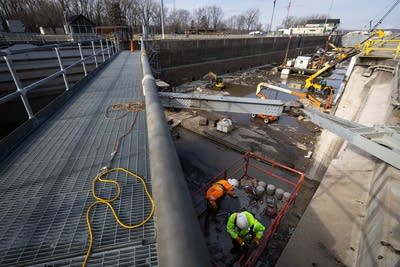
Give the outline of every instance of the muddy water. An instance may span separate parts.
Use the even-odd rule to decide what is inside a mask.
[[[297,90],[303,87],[305,77],[298,75],[292,75],[285,79],[280,77],[279,74],[274,74],[267,70],[258,70],[266,79],[260,78],[260,75],[256,75],[257,77],[251,80],[245,85],[233,83],[226,83],[226,89],[223,90],[227,92],[232,96],[252,98],[256,98],[255,92],[257,83],[265,81],[281,87],[293,90],[294,89],[302,93],[302,90]],[[228,113],[224,113],[236,123],[242,126],[256,125],[259,127],[266,127],[263,123],[262,119],[257,118],[253,119],[250,114]],[[348,65],[343,65],[334,70],[330,75],[324,78],[327,84],[328,85],[338,89],[342,81]],[[297,128],[301,133],[310,134],[308,130],[300,125],[297,119],[284,113],[275,124],[282,125],[288,125]],[[299,99],[295,96],[272,90],[264,89],[263,92],[269,99],[273,99],[282,100],[283,102],[287,102]]]

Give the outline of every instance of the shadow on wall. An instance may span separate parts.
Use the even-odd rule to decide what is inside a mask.
[[[282,254],[276,266],[331,266],[352,266],[355,262],[357,266],[399,266],[399,251],[398,247],[400,234],[398,222],[400,218],[399,210],[400,184],[398,179],[399,175],[391,175],[387,164],[379,163],[369,174],[361,170],[344,170],[337,168],[329,171],[334,174],[321,183],[310,205],[304,214],[285,250]],[[394,184],[388,181],[396,181],[396,200],[388,201],[393,193]],[[365,153],[360,150],[354,149],[355,154]],[[373,172],[373,179],[367,176]],[[361,179],[355,179],[354,175]]]
[[[384,163],[380,163],[375,170],[374,177],[371,184],[370,197],[367,204],[367,210],[365,222],[362,231],[363,235],[361,239],[358,260],[359,266],[371,267],[379,265],[386,266],[400,266],[400,226],[398,223],[400,220],[400,215],[398,211],[400,210],[400,172]]]
[[[275,267],[300,266],[346,266],[332,248],[336,245],[335,240],[330,233],[330,232],[319,219],[317,212],[312,207],[308,207],[287,245],[285,249],[282,253]],[[304,228],[305,226],[316,229],[314,231],[305,233]]]

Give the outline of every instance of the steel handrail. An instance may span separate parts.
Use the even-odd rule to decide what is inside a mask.
[[[83,44],[87,43],[91,43],[91,41],[96,41],[105,40],[107,39],[98,38],[100,39],[88,40],[73,42],[66,42],[62,43],[45,45],[34,47],[16,50],[2,49],[0,51],[0,56],[9,55],[21,54],[24,53],[37,51],[48,50],[48,49],[57,47],[58,48],[62,48],[66,47],[66,48],[70,47],[72,48],[79,43]]]
[[[85,61],[95,57],[95,62],[96,68],[98,67],[107,61],[119,51],[118,39],[113,40],[104,39],[98,39],[94,40],[89,40],[80,42],[46,45],[38,47],[18,50],[17,51],[13,51],[6,49],[0,51],[0,55],[4,58],[14,82],[17,90],[0,98],[0,105],[20,96],[30,120],[34,117],[34,116],[28,99],[26,93],[33,90],[46,83],[57,78],[62,75],[64,80],[66,92],[69,88],[69,87],[66,75],[68,71],[79,64],[82,64],[85,76],[87,76]],[[56,53],[60,68],[60,70],[26,86],[23,86],[19,77],[14,67],[13,60],[9,57],[12,55],[36,51],[48,50],[54,48]],[[80,60],[76,61],[65,67],[62,65],[62,58],[59,52],[59,48],[64,48],[67,46],[70,48],[78,49],[80,54]],[[82,51],[81,43],[91,43],[92,54],[84,57]],[[101,49],[96,51],[94,43],[99,40],[100,48]],[[99,65],[97,61],[97,56],[102,56],[103,60]],[[103,40],[105,40],[106,46],[107,47],[103,48]],[[108,57],[104,58],[105,50],[107,53]],[[78,47],[74,47],[75,43]]]
[[[158,91],[145,50],[144,45],[142,40],[142,54],[141,58],[143,75],[142,86],[145,97],[148,145],[152,183],[152,191],[156,206],[155,214],[157,219],[157,238],[159,262],[165,267],[185,266],[186,267],[206,267],[211,266],[209,255],[192,203],[183,172],[165,120],[164,112],[158,95]]]

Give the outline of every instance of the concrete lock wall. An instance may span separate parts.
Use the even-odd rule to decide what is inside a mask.
[[[384,163],[380,163],[375,169],[373,181],[372,180],[367,206],[365,222],[362,228],[362,232],[357,262],[357,266],[369,267],[378,266],[398,266],[400,263],[399,255],[400,241],[400,231],[399,227],[393,227],[398,225],[400,217],[399,211],[400,207],[399,198],[400,200],[400,171],[393,168]]]
[[[318,47],[324,47],[328,36],[304,36],[302,37],[268,37],[252,38],[230,39],[187,40],[160,40],[157,45],[160,47],[159,56],[159,65],[161,69],[161,79],[165,80],[174,85],[194,80],[199,79],[210,71],[222,74],[276,62],[281,64],[289,44],[289,56],[295,56],[314,51]]]

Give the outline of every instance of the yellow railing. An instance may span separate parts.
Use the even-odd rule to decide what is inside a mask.
[[[372,52],[381,51],[386,52],[390,52],[375,56],[388,56],[393,57],[395,58],[400,57],[400,40],[395,39],[397,40],[370,40],[366,41],[362,49],[365,56],[374,56],[376,55],[371,55]]]

